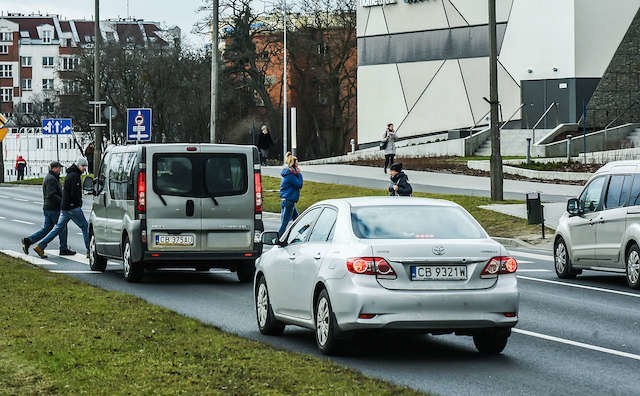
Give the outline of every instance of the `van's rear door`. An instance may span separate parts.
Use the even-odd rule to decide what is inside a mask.
[[[255,203],[253,157],[253,150],[251,146],[240,146],[204,144],[199,146],[199,154],[203,156],[203,173],[204,187],[207,197],[202,200],[202,247],[204,251],[213,252],[251,252],[253,248],[253,236]]]

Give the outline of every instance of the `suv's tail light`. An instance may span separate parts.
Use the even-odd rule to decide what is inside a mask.
[[[261,214],[263,210],[262,203],[262,192],[261,173],[259,172],[254,172],[254,177],[255,199],[255,213],[257,214]]]
[[[386,279],[396,279],[397,275],[389,263],[384,258],[376,257],[360,257],[348,259],[346,263],[348,271],[356,274],[367,275],[375,275],[379,278]]]
[[[137,186],[136,201],[136,208],[138,212],[144,213],[146,210],[146,175],[144,171],[140,171],[138,174]]]
[[[504,256],[500,256],[491,258],[482,271],[480,275],[490,277],[501,274],[506,274],[515,273],[517,270],[518,264],[516,259],[512,257]]]

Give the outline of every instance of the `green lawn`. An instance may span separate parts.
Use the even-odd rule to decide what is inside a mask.
[[[54,274],[0,254],[0,369],[0,394],[185,394],[189,395],[210,394],[310,394],[339,395],[350,394],[374,395],[418,394],[413,391],[370,378],[322,359],[284,351],[226,333],[129,295],[102,290],[60,274]]]
[[[414,193],[414,196],[444,199],[458,203],[471,213],[492,237],[506,237],[510,238],[540,233],[540,226],[528,226],[526,220],[480,208],[478,206],[496,203],[488,198],[471,196],[437,194],[419,193]],[[297,207],[301,211],[305,209],[314,203],[325,199],[362,196],[382,196],[387,195],[387,191],[342,185],[330,184],[305,181]],[[280,212],[280,206],[279,189],[280,179],[263,175],[263,188],[270,191],[264,191],[264,210],[271,212]],[[503,201],[499,203],[524,203],[520,201]]]

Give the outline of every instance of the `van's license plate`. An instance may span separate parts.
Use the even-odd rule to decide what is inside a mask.
[[[467,280],[467,267],[463,265],[461,266],[411,266],[411,280],[419,281],[440,280]]]
[[[155,244],[158,246],[195,246],[195,236],[187,234],[188,235],[163,235],[155,234]]]

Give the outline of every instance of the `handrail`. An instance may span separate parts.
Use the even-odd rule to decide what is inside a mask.
[[[534,125],[532,129],[532,143],[535,142],[535,130],[542,121],[553,107],[558,105],[557,102],[552,102],[543,114],[539,119]]]
[[[522,103],[507,120],[507,121],[503,123],[499,130],[502,130],[512,119],[525,105],[525,103]]]
[[[478,121],[474,121],[474,125],[468,129],[470,130],[470,131],[476,127],[477,127],[480,122],[488,115],[490,114],[491,110],[488,110],[483,116],[478,119]]]
[[[604,131],[608,130],[610,126],[616,122],[621,117],[627,113],[631,108],[639,103],[640,103],[640,99],[637,99],[629,105],[623,112],[618,115],[615,119],[605,126]]]

